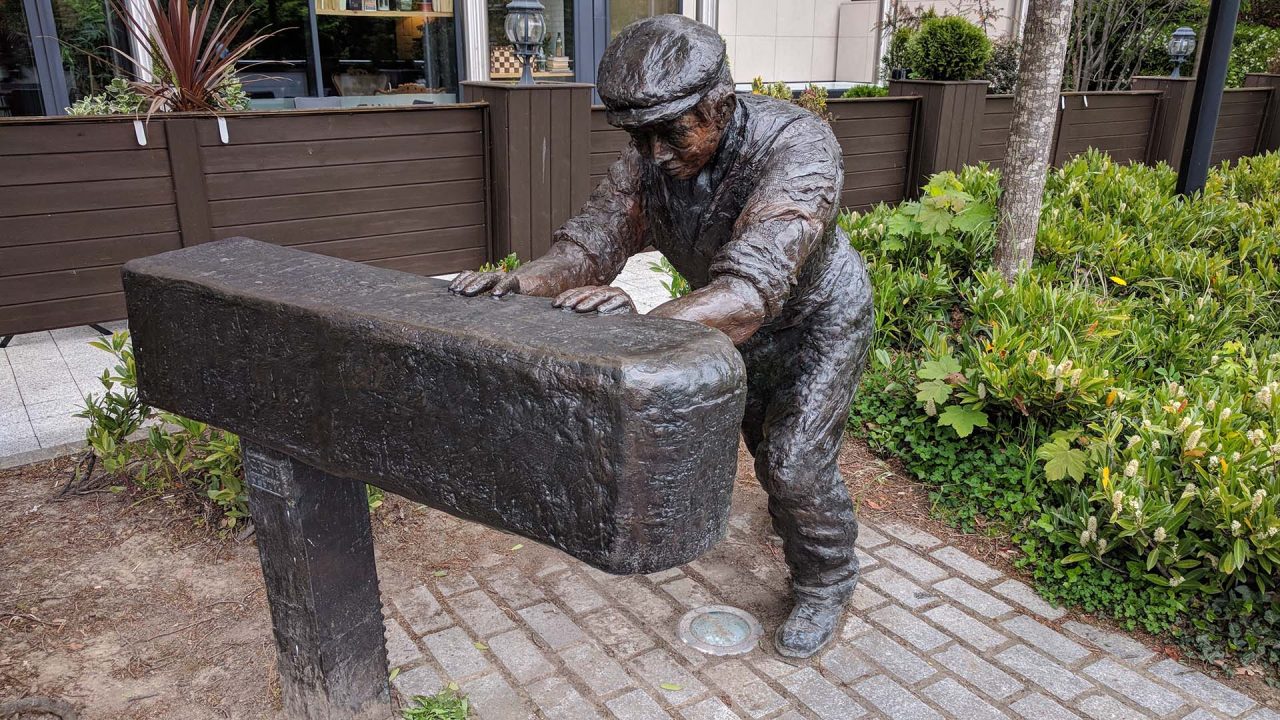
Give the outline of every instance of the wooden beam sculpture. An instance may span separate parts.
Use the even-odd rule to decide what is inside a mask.
[[[386,661],[370,530],[361,483],[367,482],[446,512],[551,545],[609,573],[649,573],[689,562],[725,535],[745,395],[742,359],[725,335],[694,323],[629,315],[586,315],[554,309],[546,298],[466,298],[448,293],[448,283],[238,238],[134,260],[124,267],[124,282],[142,399],[149,404],[235,432],[243,437],[247,484],[275,626],[286,709],[294,718],[381,717],[387,713]]]

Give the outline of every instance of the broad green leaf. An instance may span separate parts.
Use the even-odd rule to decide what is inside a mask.
[[[917,384],[918,391],[915,397],[918,403],[925,403],[931,401],[938,405],[944,404],[950,397],[953,389],[946,383],[940,380],[931,380]]]
[[[952,427],[960,438],[969,437],[975,427],[988,427],[988,416],[984,411],[971,407],[959,405],[950,405],[938,416],[938,422],[943,425]]]
[[[961,372],[961,367],[958,361],[949,354],[923,363],[917,373],[920,378],[927,380],[944,380],[953,374]]]
[[[933,235],[945,233],[951,226],[953,216],[948,211],[928,207],[924,207],[919,213],[916,218],[921,230],[925,233]]]
[[[678,691],[683,690],[683,686],[679,684],[669,682],[665,682],[660,684],[661,689],[669,691]]]
[[[1060,564],[1064,565],[1068,565],[1083,561],[1090,557],[1089,553],[1080,552],[1067,555],[1060,560]]]
[[[994,212],[990,206],[983,204],[974,204],[969,206],[953,220],[952,227],[965,232],[971,232],[990,225],[995,219]]]
[[[886,225],[889,235],[894,236],[904,236],[913,234],[919,229],[919,224],[906,214],[898,212],[892,215],[889,219]]]
[[[1055,440],[1040,447],[1037,451],[1037,457],[1045,461],[1045,470],[1046,478],[1052,482],[1060,481],[1068,476],[1078,482],[1082,481],[1086,476],[1088,469],[1087,465],[1088,455],[1084,450],[1072,447],[1062,440]]]

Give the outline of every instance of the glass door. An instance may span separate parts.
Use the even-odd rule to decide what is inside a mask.
[[[42,88],[40,68],[44,58],[37,58],[37,45],[32,42],[33,36],[39,38],[39,26],[32,22],[35,18],[29,18],[24,0],[0,0],[0,116],[23,116],[44,115],[46,103],[53,101],[47,96],[47,88]]]
[[[116,73],[116,66],[127,66],[127,61],[112,55],[109,46],[128,47],[122,24],[114,17],[108,0],[0,0],[0,115],[58,115],[77,100],[102,91]]]
[[[63,75],[69,103],[73,103],[88,96],[101,93],[118,73],[117,68],[128,68],[132,65],[124,58],[115,56],[107,47],[129,48],[128,36],[123,23],[116,17],[109,0],[50,0],[58,44],[59,69]]]

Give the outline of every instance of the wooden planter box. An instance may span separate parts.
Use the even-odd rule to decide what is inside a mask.
[[[227,139],[223,143],[217,118],[206,115],[159,115],[137,125],[131,117],[0,119],[0,236],[0,335],[124,318],[119,266],[129,259],[241,234],[265,241],[420,274],[440,274],[476,267],[490,257],[486,106],[464,105],[232,114],[224,116]]]

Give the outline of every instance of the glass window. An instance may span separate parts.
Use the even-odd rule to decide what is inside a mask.
[[[546,37],[539,54],[534,60],[534,77],[540,81],[573,81],[575,72],[573,26],[574,0],[542,0],[545,9]],[[505,34],[506,6],[508,0],[488,0],[489,53],[490,57],[490,80],[517,80],[521,73],[521,63]]]
[[[453,0],[317,0],[321,73],[327,95],[340,96],[342,106],[456,102],[456,88],[458,83],[456,33]]]
[[[27,116],[44,114],[44,109],[27,19],[22,0],[0,0],[0,116],[22,115]]]
[[[307,96],[314,92],[308,70],[309,44],[309,6],[307,0],[235,0],[231,13],[237,13],[249,9],[252,13],[243,33],[241,40],[255,32],[274,33],[237,64],[237,73],[253,105],[269,107],[271,100]]]
[[[258,46],[240,65],[238,73],[255,109],[346,107],[457,102],[457,50],[453,0],[315,0],[319,71],[312,68],[309,7],[307,0],[237,0],[239,6],[255,10],[247,28],[279,32]]]
[[[101,93],[121,69],[129,69],[133,65],[124,58],[115,56],[106,48],[110,46],[125,49],[130,48],[126,25],[117,18],[109,0],[52,0],[52,10],[57,29],[63,71],[65,75],[69,101],[73,103],[87,96]]]
[[[609,6],[610,20],[610,39],[614,37],[625,27],[631,23],[642,18],[663,14],[675,14],[680,12],[680,0],[610,0]]]

